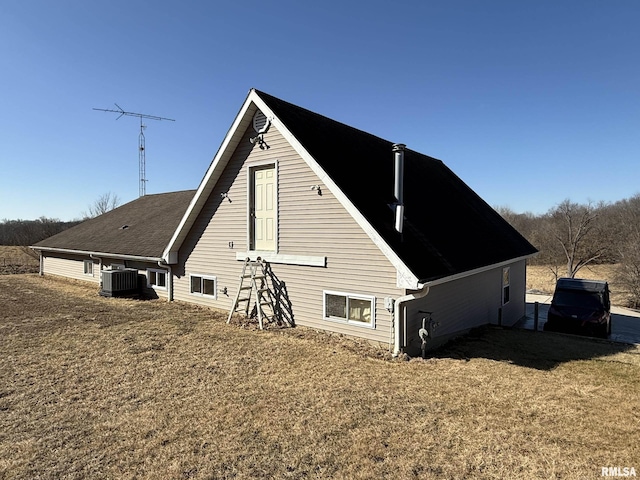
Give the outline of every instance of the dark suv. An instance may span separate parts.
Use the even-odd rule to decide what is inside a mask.
[[[606,338],[611,332],[611,323],[609,290],[607,282],[602,281],[566,278],[561,278],[557,282],[551,305],[548,312],[547,321],[544,326],[544,330],[585,335]]]

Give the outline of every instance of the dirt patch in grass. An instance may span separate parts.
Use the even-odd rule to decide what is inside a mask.
[[[639,466],[640,352],[634,347],[617,347],[612,344],[527,332],[489,329],[455,343],[429,360],[392,361],[380,350],[354,341],[301,328],[263,331],[225,324],[226,313],[177,303],[100,298],[92,285],[46,277],[15,275],[0,278],[0,479],[109,478],[282,478],[393,479],[434,478],[600,478],[602,466]]]

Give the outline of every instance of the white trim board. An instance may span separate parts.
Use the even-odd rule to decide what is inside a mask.
[[[320,267],[326,267],[326,256],[316,256],[294,255],[279,254],[272,252],[249,251],[251,252],[236,252],[236,260],[243,261],[247,258],[250,258],[254,262],[258,257],[270,263]]]

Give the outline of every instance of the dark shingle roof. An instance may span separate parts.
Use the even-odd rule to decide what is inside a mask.
[[[324,170],[419,279],[428,281],[492,265],[512,259],[534,254],[537,250],[474,192],[441,161],[409,149],[405,150],[404,185],[405,225],[403,235],[398,234],[394,228],[394,215],[389,205],[394,203],[393,188],[394,176],[393,143],[284,101],[262,92],[255,91]]]
[[[195,193],[195,189],[161,194],[146,195],[99,216],[85,221],[78,225],[37,243],[34,247],[52,248],[155,258],[161,257]]]

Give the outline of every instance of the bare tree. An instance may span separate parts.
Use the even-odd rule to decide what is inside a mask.
[[[535,233],[539,226],[539,219],[532,212],[517,213],[507,206],[498,206],[493,208],[513,227],[531,243],[535,245],[534,241]]]
[[[84,218],[92,218],[103,214],[115,208],[120,205],[120,200],[118,196],[109,192],[101,195],[93,204],[89,206],[88,213],[83,213]]]
[[[547,230],[556,245],[562,252],[566,261],[566,273],[568,277],[573,278],[581,268],[604,257],[607,252],[608,244],[606,240],[606,233],[599,226],[599,212],[602,205],[595,207],[591,201],[585,205],[574,203],[567,199],[548,212],[549,221]]]
[[[619,256],[619,262],[616,277],[616,284],[622,288],[628,296],[628,305],[637,309],[640,305],[640,193],[629,199],[618,202],[615,204],[617,216],[618,236],[617,248]]]

